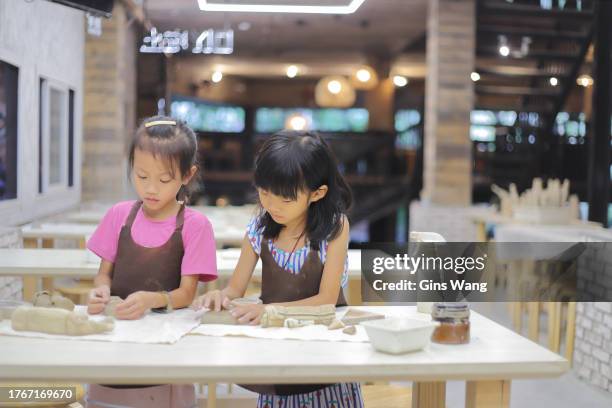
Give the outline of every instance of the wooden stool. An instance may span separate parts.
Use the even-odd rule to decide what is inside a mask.
[[[372,408],[405,407],[412,407],[412,388],[407,386],[406,387],[397,385],[387,384],[362,384],[361,388],[365,407]]]

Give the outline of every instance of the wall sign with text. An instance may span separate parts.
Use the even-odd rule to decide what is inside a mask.
[[[155,53],[174,54],[190,48],[189,33],[187,30],[158,32],[154,26],[149,35],[144,37],[143,42],[140,48],[140,52],[145,53]],[[209,29],[201,32],[195,39],[193,47],[190,51],[195,54],[221,54],[225,55],[232,54],[234,49],[234,33],[232,29],[224,30],[217,30]]]

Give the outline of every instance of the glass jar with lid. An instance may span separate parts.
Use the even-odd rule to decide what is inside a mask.
[[[445,344],[464,344],[470,342],[470,312],[468,303],[444,302],[435,302],[432,308],[432,320],[441,323],[434,331],[432,335],[432,341],[436,343]]]

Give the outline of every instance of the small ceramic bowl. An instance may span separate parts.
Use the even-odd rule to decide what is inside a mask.
[[[429,343],[433,330],[440,323],[400,317],[394,317],[380,320],[367,321],[360,323],[365,329],[372,345],[376,350],[387,353],[394,354],[400,354],[422,349]]]

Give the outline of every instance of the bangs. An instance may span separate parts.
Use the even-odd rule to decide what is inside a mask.
[[[164,162],[167,169],[172,178],[176,178],[177,170],[182,177],[182,172],[180,166],[180,159],[183,146],[174,140],[168,139],[163,139],[142,133],[135,139],[134,148],[152,154],[155,158],[159,158]]]
[[[261,152],[257,160],[255,168],[254,181],[255,187],[271,192],[273,194],[287,199],[296,200],[299,192],[307,189],[303,172],[302,172],[299,160],[288,159],[286,155],[280,152],[269,149]]]

